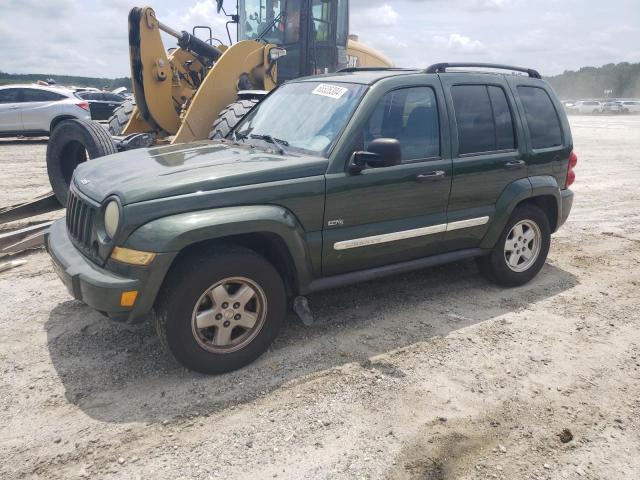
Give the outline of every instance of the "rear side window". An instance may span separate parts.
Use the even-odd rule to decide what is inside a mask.
[[[19,89],[13,88],[5,89],[0,90],[0,104],[5,103],[15,103],[19,102]]]
[[[459,85],[451,87],[451,93],[453,101],[458,132],[459,154],[478,153],[514,149],[516,144],[515,140],[512,116],[504,91],[500,87],[481,85]]]
[[[23,102],[36,102],[55,101],[60,100],[67,97],[57,93],[44,90],[28,89],[23,89]]]
[[[532,149],[538,149],[552,147],[562,145],[562,132],[560,122],[557,113],[547,92],[543,89],[538,87],[522,86],[518,86],[517,89],[523,105],[526,119],[532,143]]]

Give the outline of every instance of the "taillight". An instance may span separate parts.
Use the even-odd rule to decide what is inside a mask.
[[[568,167],[565,188],[566,188],[573,184],[575,180],[575,175],[574,168],[576,167],[578,159],[577,155],[572,151],[569,156]]]
[[[77,106],[87,111],[90,111],[89,103],[86,101],[82,101],[76,103]]]

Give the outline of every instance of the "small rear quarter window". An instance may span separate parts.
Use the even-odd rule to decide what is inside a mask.
[[[551,99],[548,94],[543,88],[527,86],[518,86],[517,88],[525,113],[526,120],[531,139],[533,149],[538,149],[558,146],[562,145],[562,131],[559,118]]]

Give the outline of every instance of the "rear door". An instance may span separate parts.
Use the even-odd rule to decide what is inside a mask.
[[[92,119],[97,120],[103,120],[109,118],[109,104],[105,93],[97,92],[92,94],[92,101],[90,105]]]
[[[123,101],[122,97],[118,95],[109,92],[105,92],[101,94],[105,102],[104,107],[103,116],[101,119],[105,120],[109,119],[113,112]]]
[[[41,131],[45,132],[49,131],[51,120],[58,114],[60,109],[57,102],[67,97],[58,93],[49,91],[29,88],[24,88],[23,92],[22,115],[23,127],[25,131]]]
[[[446,235],[447,250],[476,247],[486,232],[498,198],[510,183],[527,176],[526,159],[526,147],[517,132],[521,131],[515,103],[505,80],[501,75],[447,73],[440,76],[451,115],[449,119],[452,138],[453,179],[448,210],[448,231]]]
[[[559,185],[563,185],[566,175],[568,158],[573,146],[568,121],[561,104],[552,90],[545,82],[524,77],[514,77],[509,79],[511,89],[515,94],[516,103],[523,119],[524,127],[524,134],[529,147],[525,158],[528,168],[529,177],[544,176],[553,176]]]
[[[323,276],[332,275],[424,257],[437,253],[440,249],[446,227],[446,210],[451,182],[451,163],[446,125],[447,119],[441,87],[435,77],[424,76],[424,81],[399,88],[378,89],[377,93],[369,92],[361,123],[345,134],[353,141],[353,148],[345,150],[345,154],[335,160],[336,171],[327,175],[327,188],[323,237]],[[366,149],[367,144],[377,138],[397,138],[402,146],[402,164],[381,168],[366,168],[359,174],[348,173],[346,166],[352,151]]]
[[[19,88],[8,88],[6,89],[0,89],[0,132],[15,132],[23,130],[21,115],[20,90]]]

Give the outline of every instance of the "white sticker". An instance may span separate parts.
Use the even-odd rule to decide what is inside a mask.
[[[338,99],[342,97],[349,89],[333,85],[325,84],[319,84],[312,92],[312,94],[325,96],[331,98]]]

